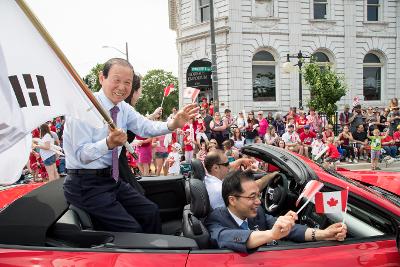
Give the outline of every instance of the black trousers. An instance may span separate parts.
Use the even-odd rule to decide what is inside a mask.
[[[123,232],[161,233],[161,223],[159,211],[157,205],[149,200],[130,185],[124,181],[115,182],[114,178],[94,175],[89,175],[67,174],[64,184],[64,193],[66,198],[69,203],[88,212],[94,220],[96,228],[110,231]]]

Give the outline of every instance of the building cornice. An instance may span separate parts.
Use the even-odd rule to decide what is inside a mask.
[[[203,31],[196,33],[184,36],[176,39],[176,42],[179,43],[188,42],[193,40],[205,38],[209,36],[210,34],[209,30],[205,30],[207,31]],[[230,27],[228,26],[221,26],[223,27],[216,28],[215,31],[216,34],[224,33],[228,33],[230,31]]]

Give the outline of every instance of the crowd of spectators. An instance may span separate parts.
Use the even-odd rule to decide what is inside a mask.
[[[345,105],[344,110],[339,112],[337,125],[333,125],[329,123],[325,116],[321,116],[313,109],[299,110],[292,106],[285,114],[259,111],[240,111],[233,115],[230,109],[226,109],[221,112],[215,112],[212,102],[203,97],[199,115],[188,123],[184,127],[164,136],[149,138],[137,136],[132,143],[138,155],[137,161],[127,152],[128,163],[134,172],[138,168],[143,175],[173,175],[179,173],[179,166],[193,158],[197,158],[203,161],[208,152],[218,149],[223,150],[230,162],[238,158],[240,149],[247,144],[262,143],[283,148],[317,161],[357,163],[359,161],[371,162],[371,169],[379,169],[376,162],[386,157],[395,158],[399,157],[400,137],[400,114],[398,100],[394,97],[386,107],[362,106],[356,102],[350,110],[350,105]],[[50,149],[49,145],[62,148],[63,118],[58,117],[31,132],[35,141],[33,145],[29,161],[26,168],[35,181],[50,180],[65,175],[65,160],[62,153],[57,153],[57,149]],[[167,120],[173,118],[177,111],[174,107]]]

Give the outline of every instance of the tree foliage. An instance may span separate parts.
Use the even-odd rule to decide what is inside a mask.
[[[141,113],[141,114],[152,113],[155,109],[161,105],[165,87],[173,83],[176,89],[167,97],[165,97],[163,105],[163,115],[164,119],[170,114],[173,107],[178,107],[178,94],[179,90],[178,83],[178,79],[171,72],[167,72],[160,69],[151,70],[143,77],[142,82],[142,96],[135,107],[137,111]]]
[[[96,92],[100,90],[101,89],[101,85],[99,81],[99,72],[103,70],[104,64],[96,64],[96,66],[91,69],[90,73],[83,78],[83,80],[89,88],[90,89],[94,92]]]
[[[331,122],[332,115],[334,115],[338,108],[336,104],[346,93],[346,85],[343,77],[338,74],[334,71],[328,66],[324,67],[321,67],[316,64],[312,62],[305,65],[304,72],[304,77],[306,84],[309,87],[311,96],[308,102],[308,106],[315,108],[315,110],[321,113],[325,113],[328,119]]]

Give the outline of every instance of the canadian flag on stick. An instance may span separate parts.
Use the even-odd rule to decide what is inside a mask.
[[[303,191],[300,195],[296,202],[296,206],[298,206],[298,205],[303,197],[304,197],[309,200],[311,200],[315,195],[323,186],[324,184],[320,182],[315,180],[310,180],[306,185]]]
[[[343,191],[325,192],[320,192],[316,193],[315,198],[315,204],[316,212],[319,213],[338,213],[345,212],[346,210],[348,194],[348,190],[341,190]]]
[[[200,90],[195,88],[187,87],[184,91],[184,95],[183,93],[184,98],[191,98],[192,100],[192,102],[194,102],[198,95],[200,91]]]
[[[164,88],[164,97],[170,96],[168,95],[175,90],[174,84],[170,84],[170,85]]]

